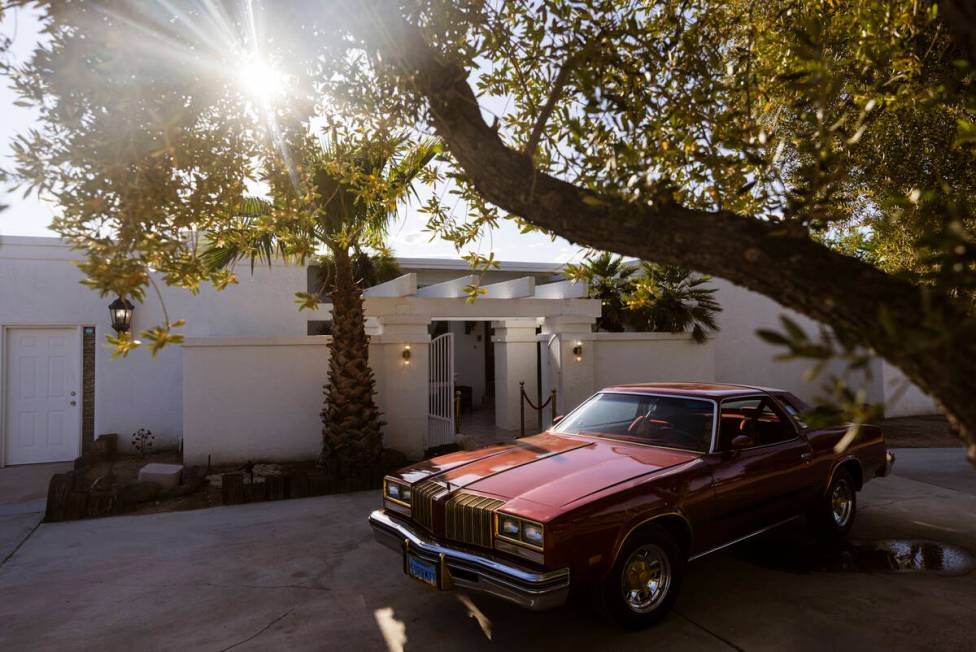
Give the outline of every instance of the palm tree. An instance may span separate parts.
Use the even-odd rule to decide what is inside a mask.
[[[590,255],[580,265],[568,264],[565,272],[570,279],[588,281],[590,298],[600,299],[602,306],[601,316],[597,320],[597,330],[607,332],[621,332],[627,330],[659,332],[689,332],[696,342],[705,342],[709,333],[719,330],[715,316],[722,309],[714,297],[716,290],[705,285],[710,279],[679,267],[628,260],[607,251]]]
[[[627,321],[627,309],[624,302],[624,297],[631,284],[631,277],[636,270],[635,266],[624,263],[623,257],[614,255],[609,252],[602,252],[594,256],[588,256],[580,265],[570,264],[566,266],[566,273],[573,281],[585,280],[588,285],[590,298],[601,299],[602,308],[601,315],[596,321],[597,330],[607,332],[624,332]]]
[[[332,298],[332,334],[327,384],[324,388],[322,462],[333,477],[356,477],[377,463],[382,449],[381,416],[374,400],[375,382],[369,363],[362,288],[389,270],[389,256],[382,242],[398,205],[413,191],[413,182],[440,150],[440,144],[430,139],[413,145],[403,136],[375,136],[341,143],[337,137],[313,151],[302,166],[305,182],[300,193],[290,193],[274,203],[250,198],[241,203],[238,219],[225,229],[211,235],[212,244],[203,257],[213,267],[222,267],[242,258],[269,262],[276,257],[304,262],[310,255],[310,242],[325,248],[327,254],[322,257],[323,279]],[[299,294],[306,305],[315,305],[319,295]],[[381,252],[372,261],[364,254],[365,247]]]
[[[722,308],[714,297],[717,290],[706,286],[709,277],[699,275],[679,267],[643,262],[630,290],[624,300],[627,307],[629,320],[641,330],[657,332],[690,332],[693,339],[700,343],[704,342],[709,334],[718,330],[716,315]]]

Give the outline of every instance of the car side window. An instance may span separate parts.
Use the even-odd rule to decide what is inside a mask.
[[[740,434],[753,438],[754,446],[764,446],[790,440],[796,437],[796,433],[788,419],[769,397],[749,397],[723,401],[720,416],[719,450],[729,450],[733,439]]]
[[[776,397],[780,402],[783,407],[795,421],[803,427],[807,427],[807,424],[800,418],[801,413],[809,409],[794,396],[787,394],[777,394]]]

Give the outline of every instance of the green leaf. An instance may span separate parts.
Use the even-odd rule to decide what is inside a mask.
[[[779,332],[768,329],[758,329],[755,334],[764,341],[770,344],[781,346],[790,346],[791,340]]]
[[[956,134],[953,142],[954,146],[958,146],[971,143],[976,142],[976,124],[964,118],[959,118],[957,121],[957,125]]]

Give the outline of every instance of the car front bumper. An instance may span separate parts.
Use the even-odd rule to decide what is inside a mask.
[[[543,610],[563,604],[569,595],[570,575],[568,568],[545,572],[537,572],[470,552],[441,545],[414,526],[392,517],[383,509],[370,513],[369,520],[376,540],[385,546],[403,554],[409,553],[430,563],[439,564],[445,576],[442,580],[442,588],[455,588],[487,593],[532,610]]]

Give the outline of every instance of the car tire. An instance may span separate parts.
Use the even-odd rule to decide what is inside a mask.
[[[852,528],[856,517],[857,497],[856,485],[850,473],[845,468],[840,468],[835,472],[830,485],[824,495],[819,498],[808,514],[808,521],[815,536],[822,541],[830,542],[843,540]]]
[[[629,629],[643,629],[658,622],[667,615],[676,600],[685,571],[686,557],[673,538],[663,529],[651,526],[634,533],[623,545],[613,566],[602,581],[601,592],[602,604],[607,615],[620,626]]]

